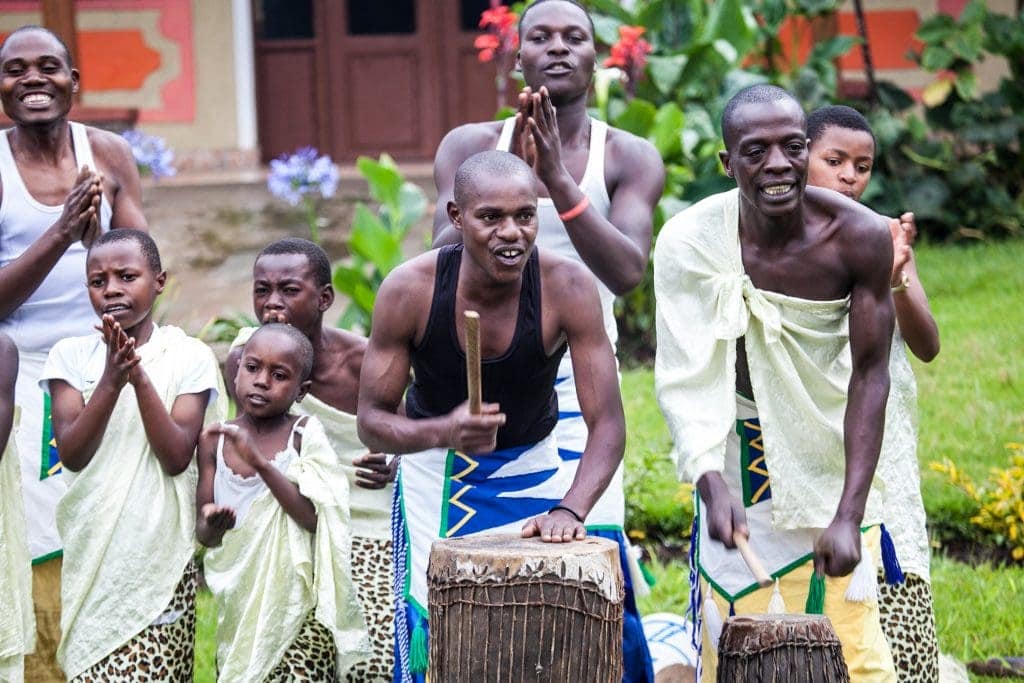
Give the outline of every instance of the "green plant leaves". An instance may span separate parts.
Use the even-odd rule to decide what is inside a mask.
[[[712,6],[702,37],[704,42],[712,43],[717,40],[723,40],[730,44],[738,54],[744,55],[753,47],[756,36],[757,23],[752,14],[745,4],[739,0],[717,0]]]
[[[684,54],[666,56],[649,56],[647,70],[653,83],[662,95],[672,96],[674,89],[690,57]]]
[[[641,137],[647,137],[657,113],[655,105],[643,99],[635,98],[629,102],[625,110],[614,120],[614,125]]]
[[[673,102],[669,102],[658,109],[655,115],[649,137],[663,158],[669,158],[679,154],[681,150],[681,134],[685,121],[685,117],[682,110]]]
[[[390,156],[383,154],[379,162],[364,156],[359,157],[356,164],[358,169],[369,184],[371,197],[383,204],[393,204],[397,202],[398,196],[403,180]]]

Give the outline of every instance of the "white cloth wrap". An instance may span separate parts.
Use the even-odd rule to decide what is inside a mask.
[[[14,430],[5,446],[0,464],[0,606],[0,681],[21,683],[23,655],[33,652],[35,645],[35,624],[31,588],[31,560],[26,539],[26,529],[20,489],[19,462],[15,439],[18,421],[16,416]]]
[[[79,472],[65,471],[68,488],[57,509],[57,525],[64,543],[61,628],[62,635],[57,658],[68,677],[73,678],[131,639],[164,612],[194,551],[195,494],[198,476],[194,459],[184,473],[171,477],[164,472],[147,439],[132,384],[128,384],[121,390],[100,445],[88,465]],[[179,395],[210,390],[209,405],[215,405],[219,374],[215,356],[207,346],[174,327],[157,327],[148,342],[136,349],[143,368],[168,411]],[[81,392],[86,403],[90,399],[104,368],[106,349],[100,334],[62,340],[53,347],[39,383],[48,388],[47,380],[62,379]]]
[[[241,526],[226,532],[221,545],[205,553],[205,578],[218,603],[217,658],[221,681],[263,681],[296,638],[311,610],[315,610],[315,618],[332,632],[337,646],[339,670],[345,670],[368,653],[369,645],[363,615],[351,580],[351,537],[349,527],[349,489],[346,475],[318,420],[311,416],[304,428],[299,456],[293,459],[284,475],[298,485],[300,492],[316,506],[317,528],[313,534],[298,526],[268,489],[254,500]]]
[[[736,338],[744,337],[752,390],[757,398],[773,492],[772,523],[776,529],[825,528],[830,524],[842,491],[845,470],[844,423],[850,368],[848,325],[849,298],[829,301],[805,300],[755,288],[743,269],[738,230],[738,192],[734,190],[709,197],[672,218],[662,229],[655,248],[654,261],[658,348],[655,366],[656,393],[674,441],[673,453],[681,479],[695,482],[706,472],[724,470],[726,439],[735,422]],[[879,494],[873,485],[863,523],[867,525],[880,521]]]

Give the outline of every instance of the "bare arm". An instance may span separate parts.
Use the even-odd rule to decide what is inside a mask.
[[[616,131],[606,146],[607,154],[606,167],[615,169],[616,181],[610,189],[611,208],[607,220],[590,206],[577,216],[564,223],[573,245],[588,268],[616,295],[626,294],[640,283],[646,271],[651,249],[654,210],[664,188],[664,167],[660,156],[651,143],[622,131]],[[517,134],[513,134],[513,141],[532,137],[526,148],[535,150],[535,158],[530,160],[539,179],[543,182],[559,213],[565,213],[577,206],[586,197],[563,164],[555,110],[543,87],[540,93],[529,95],[533,100],[532,108],[523,107],[517,117]]]
[[[111,185],[111,227],[147,230],[148,225],[142,210],[141,183],[137,165],[130,144],[120,136],[103,130],[89,129],[89,138],[94,150],[94,155],[105,164],[109,177],[104,182]]]
[[[171,476],[176,476],[187,469],[193,457],[210,395],[209,390],[197,393],[182,394],[176,397],[169,412],[143,369],[139,366],[132,371],[130,381],[135,389],[136,399],[147,438],[164,471]]]
[[[215,547],[220,545],[225,532],[234,527],[236,519],[234,511],[230,507],[216,505],[214,501],[214,485],[216,473],[216,450],[217,438],[204,432],[200,438],[198,449],[198,483],[196,499],[196,538],[204,547]]]
[[[91,170],[84,167],[80,171],[74,186],[65,201],[63,211],[59,219],[37,239],[16,259],[0,270],[0,319],[8,317],[22,305],[36,290],[72,244],[80,240],[93,223],[98,220],[100,199],[100,177]]]
[[[317,524],[316,510],[313,503],[301,493],[297,484],[291,481],[281,472],[262,454],[248,432],[233,424],[221,422],[210,425],[204,432],[204,436],[211,438],[223,435],[240,457],[253,467],[282,508],[300,527],[313,534],[316,530]]]
[[[495,148],[499,134],[493,124],[485,124],[476,123],[461,126],[449,132],[442,140],[435,155],[433,174],[438,196],[433,223],[433,248],[462,242],[462,233],[453,227],[447,213],[447,203],[454,200],[454,182],[456,171],[463,161],[475,153]]]
[[[399,408],[409,379],[410,367],[410,349],[415,338],[420,311],[429,306],[432,291],[431,280],[413,272],[414,261],[393,272],[381,285],[374,308],[372,331],[362,365],[357,413],[359,439],[372,451],[401,454],[441,447],[452,447],[467,452],[488,452],[493,451],[497,430],[505,421],[496,404],[484,404],[482,415],[471,416],[465,403],[447,415],[423,419],[409,419]]]
[[[1,461],[13,427],[15,386],[18,371],[19,359],[17,348],[11,339],[0,332],[0,459]]]
[[[599,296],[592,279],[579,265],[566,263],[558,268],[567,275],[552,283],[555,291],[563,292],[564,296],[556,297],[561,325],[569,344],[578,398],[588,430],[588,437],[574,480],[560,503],[585,519],[609,483],[622,460],[625,443],[625,424],[614,353],[604,329]],[[561,510],[529,520],[523,530],[523,536],[540,535],[543,541],[557,542],[584,538],[583,524]]]
[[[912,246],[917,233],[913,213],[907,212],[898,219],[890,219],[890,231],[893,237],[894,263],[891,284],[896,288],[893,293],[897,321],[901,335],[915,356],[928,363],[937,356],[940,346],[939,331],[929,306],[927,295],[917,272]],[[902,286],[904,275],[907,279],[907,287]]]
[[[815,568],[831,576],[842,576],[852,571],[860,558],[859,530],[881,447],[889,385],[888,359],[894,321],[894,311],[889,286],[892,243],[887,233],[881,229],[856,231],[845,244],[849,254],[853,279],[849,320],[852,367],[844,424],[845,474],[843,489],[833,521],[815,546]]]

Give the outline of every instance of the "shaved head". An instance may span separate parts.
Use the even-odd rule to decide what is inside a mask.
[[[731,150],[739,135],[735,122],[735,113],[741,106],[749,104],[767,104],[780,101],[792,101],[802,113],[803,110],[798,100],[789,92],[778,86],[766,84],[757,84],[741,90],[730,99],[722,113],[721,124],[723,139],[727,149]]]
[[[478,196],[477,179],[482,178],[505,178],[519,176],[526,178],[530,187],[533,187],[533,171],[520,157],[508,152],[493,150],[490,150],[474,154],[465,160],[458,168],[456,172],[454,186],[454,200],[456,205],[462,208]]]
[[[247,344],[260,337],[268,335],[276,335],[275,346],[283,343],[289,346],[299,364],[300,381],[305,381],[309,379],[312,373],[314,362],[314,350],[312,344],[306,335],[293,326],[283,323],[268,323],[258,328],[250,338]]]
[[[16,29],[8,35],[0,46],[0,58],[2,58],[5,49],[11,39],[28,32],[38,32],[49,36],[59,44],[63,53],[65,63],[69,69],[74,68],[72,57],[69,49],[66,43],[54,32],[42,26],[36,25],[26,25]]]

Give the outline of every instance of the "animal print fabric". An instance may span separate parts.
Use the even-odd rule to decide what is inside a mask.
[[[882,628],[890,646],[900,683],[934,683],[939,680],[939,650],[936,635],[931,587],[924,579],[914,574],[906,574],[904,584],[886,585],[883,572],[878,573],[879,592],[879,609]]]
[[[352,537],[352,575],[365,616],[372,649],[370,657],[356,664],[344,674],[343,679],[349,683],[371,683],[391,681],[393,677],[394,649],[394,624],[395,614],[392,589],[392,540],[381,540],[361,537]]]
[[[328,629],[315,619],[312,611],[305,621],[297,637],[284,653],[281,660],[264,680],[264,683],[330,683],[336,680],[336,666],[337,652],[333,637]]]
[[[147,683],[151,682],[190,683],[193,679],[193,667],[196,619],[195,604],[198,575],[197,564],[189,562],[168,606],[155,623],[147,627],[122,646],[73,679],[70,683]]]

